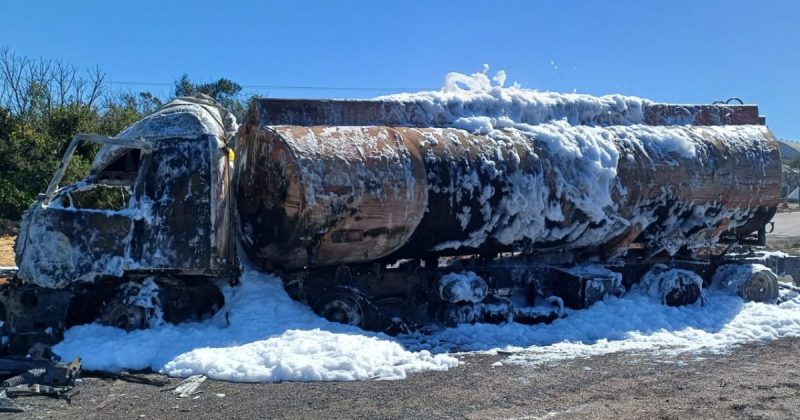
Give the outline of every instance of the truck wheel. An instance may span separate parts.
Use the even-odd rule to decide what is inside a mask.
[[[361,327],[363,323],[364,315],[362,306],[359,301],[358,297],[353,294],[337,290],[319,299],[314,306],[314,312],[329,321],[334,322]]]
[[[720,288],[725,289],[738,295],[748,301],[763,302],[775,302],[779,295],[779,286],[777,276],[767,267],[760,264],[727,264],[717,268],[712,279],[714,286]]]
[[[693,304],[699,300],[702,302],[703,295],[702,290],[703,280],[700,275],[692,271],[683,269],[671,268],[662,264],[656,264],[641,278],[640,283],[646,293],[658,299],[663,303],[669,306],[681,306]]]
[[[408,321],[412,319],[409,302],[404,297],[395,296],[381,298],[374,301],[374,312],[376,315],[373,322],[375,331],[380,331],[393,336],[410,333],[416,330],[416,327]]]
[[[157,324],[161,321],[160,312],[159,290],[153,279],[149,278],[141,283],[129,282],[117,287],[115,296],[106,301],[100,312],[100,319],[101,324],[117,327],[129,331],[148,328]]]
[[[101,310],[100,321],[102,324],[119,328],[129,331],[140,329],[144,329],[148,327],[147,316],[144,308],[137,306],[122,303],[121,301],[115,299],[106,303],[105,307]]]
[[[693,304],[699,300],[702,294],[700,286],[695,283],[680,283],[674,287],[665,295],[665,303],[669,306],[681,306]]]
[[[320,316],[330,321],[355,326],[366,330],[375,331],[379,331],[382,327],[379,314],[376,307],[364,296],[357,291],[346,288],[336,288],[335,290],[326,292],[313,306],[313,311]]]
[[[742,290],[742,297],[748,301],[763,302],[774,302],[778,297],[778,289],[779,287],[777,277],[771,270],[764,270],[755,272],[747,279]]]

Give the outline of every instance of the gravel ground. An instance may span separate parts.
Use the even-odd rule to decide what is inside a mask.
[[[686,355],[675,358],[645,354],[622,353],[539,367],[509,365],[491,366],[506,356],[465,356],[463,365],[446,372],[418,373],[403,381],[368,381],[341,383],[238,384],[208,380],[199,387],[199,394],[179,400],[170,390],[180,381],[172,378],[162,386],[139,384],[121,380],[86,378],[75,387],[81,392],[69,403],[43,397],[17,398],[17,403],[27,411],[9,417],[14,418],[190,418],[469,418],[554,418],[798,418],[800,414],[800,369],[794,365],[800,360],[800,339],[781,339],[768,344],[745,345],[726,355]],[[138,379],[165,379],[157,375],[134,375]]]

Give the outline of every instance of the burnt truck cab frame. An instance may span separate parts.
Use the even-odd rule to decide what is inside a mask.
[[[214,157],[227,167],[227,156],[221,151],[212,157],[217,139],[210,135],[179,137],[119,138],[79,134],[72,140],[47,190],[25,215],[22,222],[20,244],[17,248],[18,278],[44,287],[61,288],[77,282],[91,282],[107,276],[119,278],[132,273],[167,272],[171,274],[220,277],[235,267],[232,240],[225,232],[229,231],[227,195],[216,195],[215,186],[226,184],[227,170],[212,170]],[[114,147],[109,157],[94,167],[86,178],[74,184],[58,188],[74,152],[84,141]],[[118,207],[100,202],[115,190],[120,194]],[[80,200],[74,197],[102,189],[107,192],[98,198]]]
[[[158,315],[167,321],[178,322],[216,310],[223,302],[216,282],[238,279],[238,267],[231,224],[232,210],[228,192],[230,169],[227,144],[215,135],[202,133],[182,136],[114,137],[80,134],[72,139],[47,189],[24,214],[15,251],[18,271],[8,286],[0,290],[0,309],[6,346],[13,352],[25,351],[36,342],[54,343],[61,339],[64,330],[71,325],[99,319],[106,323],[129,329],[146,326],[155,313],[147,313],[147,306],[129,304],[151,283],[159,290],[155,297],[167,310]],[[102,147],[87,177],[75,183],[60,187],[75,151],[86,143],[98,144]]]

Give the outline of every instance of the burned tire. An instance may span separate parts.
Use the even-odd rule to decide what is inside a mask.
[[[779,293],[778,289],[779,287],[777,277],[772,271],[768,270],[754,272],[743,286],[741,297],[749,301],[762,302],[774,302],[778,297]]]
[[[99,320],[102,324],[119,328],[129,331],[148,328],[161,321],[161,311],[158,286],[150,279],[141,283],[131,282],[120,285],[115,292],[114,296],[105,301],[100,312]]]
[[[102,324],[119,328],[129,332],[134,330],[147,328],[149,324],[147,321],[148,318],[144,308],[127,304],[115,299],[106,303],[100,314],[100,321]]]
[[[760,264],[728,264],[718,267],[713,277],[712,282],[715,287],[722,288],[738,295],[748,301],[763,302],[774,302],[778,299],[779,293],[779,286],[777,276],[767,267]]]
[[[666,305],[675,307],[693,304],[701,298],[702,294],[700,286],[695,283],[691,283],[687,284],[681,284],[677,285],[667,292],[664,301]]]
[[[416,330],[416,326],[410,321],[413,318],[409,310],[410,306],[408,302],[405,298],[397,296],[382,297],[374,302],[374,310],[377,315],[375,320],[376,330],[393,336],[410,333]]]
[[[358,327],[366,330],[375,331],[381,331],[384,326],[380,313],[375,305],[365,296],[356,290],[342,287],[328,291],[324,291],[322,295],[317,299],[312,308],[316,314],[330,321]]]
[[[363,309],[358,299],[353,296],[343,293],[337,292],[321,299],[315,304],[314,311],[320,316],[330,321],[350,325],[362,327],[364,318]]]
[[[656,264],[641,278],[640,283],[647,294],[658,299],[663,303],[669,306],[681,306],[694,304],[699,301],[703,303],[703,295],[702,290],[703,280],[701,276],[693,271],[682,269],[672,268],[662,264]]]

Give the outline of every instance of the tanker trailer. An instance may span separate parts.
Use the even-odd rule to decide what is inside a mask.
[[[718,266],[731,262],[727,253],[734,244],[763,245],[765,226],[774,214],[779,199],[781,162],[777,145],[755,106],[733,105],[692,106],[648,104],[634,117],[601,111],[592,114],[569,104],[479,133],[462,129],[443,111],[415,102],[266,100],[256,100],[238,134],[234,181],[241,243],[246,256],[262,270],[281,273],[292,296],[311,305],[323,317],[372,329],[405,329],[411,324],[501,321],[537,322],[561,316],[564,305],[577,309],[646,280],[669,305],[697,302]],[[775,300],[778,286],[774,277],[756,279],[746,299]]]
[[[777,145],[754,105],[661,105],[618,97],[602,98],[574,95],[554,104],[491,116],[467,105],[438,107],[425,102],[394,100],[360,101],[254,100],[239,131],[231,115],[208,98],[179,98],[113,137],[78,135],[72,141],[48,188],[26,212],[16,246],[17,275],[0,290],[4,342],[9,350],[24,352],[35,342],[58,342],[67,327],[96,320],[128,330],[205,317],[223,305],[220,283],[237,284],[241,259],[256,269],[281,276],[289,294],[326,318],[374,330],[397,332],[474,322],[542,322],[635,287],[651,288],[665,304],[680,305],[698,301],[715,274],[762,261],[773,269],[756,271],[730,286],[747,299],[775,300],[778,284],[774,273],[797,275],[795,259],[784,256],[764,258],[742,253],[742,245],[757,250],[778,201],[780,162]],[[72,152],[85,141],[102,145],[88,176],[75,184],[60,186]],[[119,201],[92,202],[92,194],[110,190]],[[601,99],[603,106],[586,106]]]

